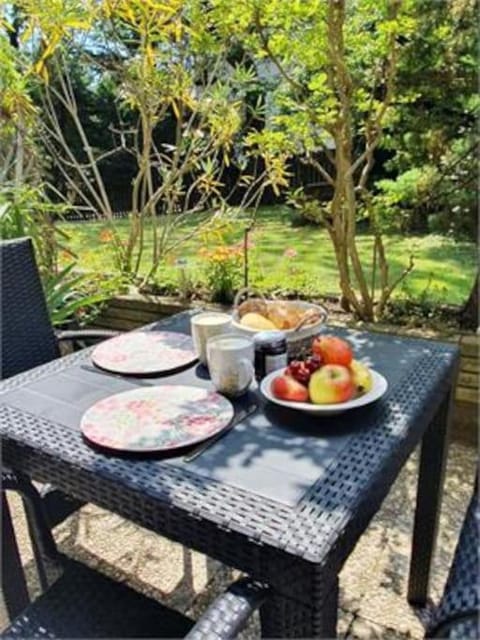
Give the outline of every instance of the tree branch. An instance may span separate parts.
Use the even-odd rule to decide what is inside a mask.
[[[335,182],[331,175],[324,169],[320,163],[311,156],[309,153],[306,158],[300,158],[300,162],[305,165],[311,165],[315,170],[319,172],[329,185],[334,186]]]

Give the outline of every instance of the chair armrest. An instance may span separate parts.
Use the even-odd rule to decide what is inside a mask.
[[[62,355],[66,355],[72,351],[76,351],[80,350],[89,344],[94,344],[103,340],[117,336],[119,332],[111,330],[93,329],[84,329],[80,330],[71,330],[57,331],[56,334],[57,341],[59,342]]]
[[[435,630],[435,634],[427,638],[449,640],[477,640],[479,637],[479,617],[478,612],[473,610],[468,612],[463,612],[448,619],[443,621]]]
[[[256,583],[247,578],[242,578],[233,584],[213,602],[186,636],[187,640],[228,640],[236,637],[245,626],[248,620],[256,609],[260,606],[267,597],[270,590],[268,586]]]
[[[458,543],[455,551],[453,563],[450,569],[446,586],[441,601],[432,618],[427,636],[429,638],[456,638],[477,640],[478,636],[478,618],[480,611],[480,590],[478,581],[479,571],[479,542],[480,520],[480,505],[478,501],[478,488],[476,484],[462,527]]]
[[[112,330],[92,329],[84,329],[80,330],[74,330],[56,331],[56,337],[59,342],[69,340],[73,341],[80,340],[101,340],[117,336],[120,332]]]

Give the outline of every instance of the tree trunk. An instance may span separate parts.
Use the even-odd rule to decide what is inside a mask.
[[[16,138],[16,154],[15,158],[14,181],[15,188],[14,197],[17,197],[24,182],[24,165],[25,167],[24,159],[25,155],[24,132],[23,121],[21,116],[17,125]]]
[[[374,305],[373,298],[370,294],[367,281],[358,252],[356,242],[356,224],[357,202],[354,190],[352,175],[350,175],[347,180],[345,187],[346,193],[346,202],[348,221],[348,231],[347,236],[348,250],[358,288],[360,292],[362,307],[362,319],[369,321],[374,320]]]
[[[352,101],[353,83],[347,64],[344,41],[345,0],[329,0],[327,25],[328,29],[328,47],[332,62],[328,75],[330,85],[338,100],[338,113],[333,133],[335,144],[335,165],[336,173],[332,209],[334,245],[340,277],[340,284],[343,295],[350,304],[357,316],[364,320],[373,320],[374,314],[373,300],[368,289],[368,285],[358,252],[356,242],[356,223],[357,207],[353,171],[353,147]]]
[[[469,297],[462,310],[460,317],[460,327],[467,329],[477,329],[479,325],[479,275],[477,270],[477,275]]]
[[[24,168],[25,164],[24,159],[25,154],[24,127],[23,117],[20,115],[16,124],[15,145],[14,186],[15,184],[14,198],[17,198],[20,190],[24,182]],[[14,16],[9,35],[10,45],[18,51],[19,49],[19,34],[21,26],[21,20],[18,8],[14,5],[13,10]]]

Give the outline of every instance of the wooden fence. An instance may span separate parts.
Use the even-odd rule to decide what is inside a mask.
[[[288,162],[289,185],[292,190],[302,187],[308,192],[313,193],[321,199],[328,199],[330,195],[330,188],[313,167],[303,164],[298,157],[292,157]],[[232,165],[225,169],[221,177],[223,185],[221,189],[222,194],[231,206],[240,205],[246,187],[239,184],[241,173],[239,169]],[[113,184],[109,194],[115,211],[113,215],[114,219],[128,218],[131,199],[131,181],[126,180],[124,184]],[[97,212],[89,210],[76,210],[65,215],[64,220],[74,222],[81,222],[104,219]],[[269,186],[262,194],[261,205],[268,205],[280,204],[285,202],[285,193],[276,193]],[[251,160],[243,170],[245,174],[259,176],[264,169],[261,161]],[[192,197],[192,203],[196,198]]]

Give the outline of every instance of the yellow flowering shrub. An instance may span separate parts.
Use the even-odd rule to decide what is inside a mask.
[[[227,303],[233,300],[235,290],[238,288],[241,282],[243,259],[242,248],[238,245],[220,245],[210,249],[205,247],[199,250],[199,254],[204,264],[205,277],[206,283],[213,301]]]

